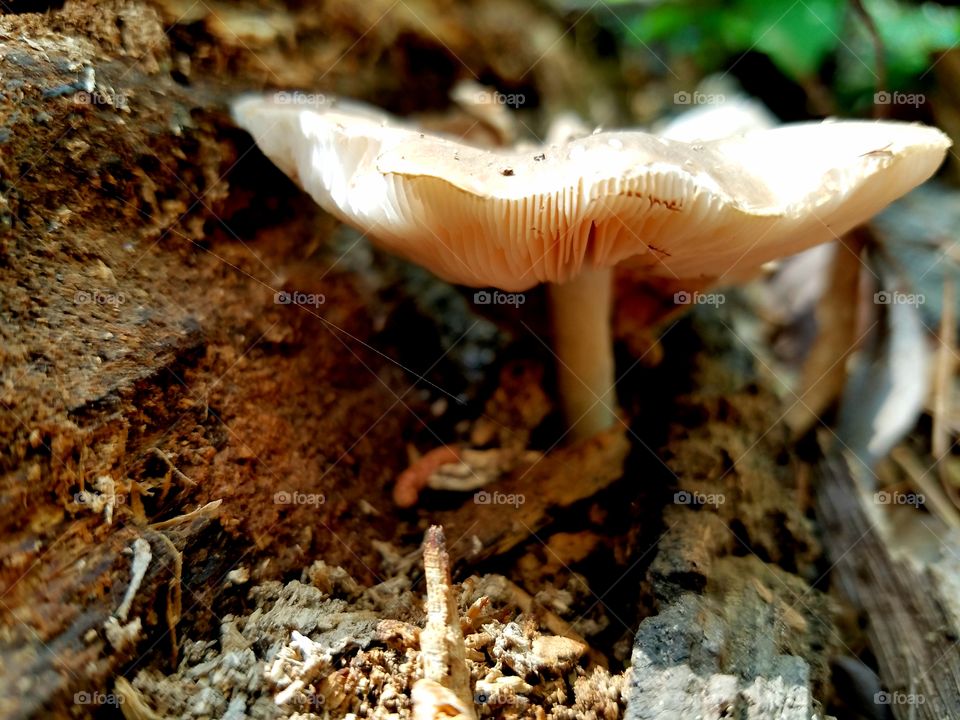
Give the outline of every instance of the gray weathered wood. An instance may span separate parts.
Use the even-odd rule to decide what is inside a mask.
[[[846,462],[837,454],[830,454],[817,465],[817,511],[824,528],[824,544],[833,564],[832,573],[841,590],[855,606],[862,609],[868,620],[867,633],[887,691],[874,699],[881,704],[889,704],[894,715],[900,720],[941,720],[960,717],[960,629],[958,625],[956,584],[957,548],[944,552],[945,559],[929,567],[897,557],[894,548],[889,547],[865,503],[867,495],[861,491]]]

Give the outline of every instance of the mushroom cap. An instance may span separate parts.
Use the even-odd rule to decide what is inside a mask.
[[[306,190],[325,210],[368,233],[380,245],[454,283],[522,291],[542,282],[565,282],[585,268],[624,264],[668,280],[733,281],[751,276],[763,263],[838,237],[930,177],[940,165],[951,142],[940,130],[916,124],[881,121],[833,121],[800,123],[692,144],[635,131],[603,132],[533,149],[487,150],[426,133],[367,106],[333,99],[307,106],[278,103],[264,97],[245,97],[232,106],[236,122],[251,133],[264,153]]]

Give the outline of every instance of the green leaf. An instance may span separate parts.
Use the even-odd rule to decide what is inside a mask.
[[[752,27],[751,47],[769,56],[782,72],[795,79],[815,75],[824,61],[838,46],[842,29],[844,5],[843,0],[799,0],[790,6],[787,2],[772,2],[768,0],[740,0],[734,12],[740,14]]]
[[[646,42],[673,38],[696,26],[697,22],[695,9],[691,6],[663,4],[641,12],[630,26],[638,38]]]
[[[932,54],[949,48],[960,42],[960,11],[955,7],[948,8],[932,3],[926,3],[920,6],[910,6],[891,0],[867,0],[864,5],[876,24],[885,48],[887,61],[892,77],[908,77],[925,73],[930,67]]]

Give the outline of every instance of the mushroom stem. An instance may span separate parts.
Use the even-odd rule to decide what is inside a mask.
[[[554,347],[557,358],[558,385],[571,439],[575,441],[589,437],[612,426],[616,418],[615,411],[616,403],[612,335],[611,330],[612,272],[611,268],[589,268],[582,271],[566,284],[550,284],[549,291]]]

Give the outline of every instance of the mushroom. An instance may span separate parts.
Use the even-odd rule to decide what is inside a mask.
[[[447,281],[474,287],[491,286],[512,294],[547,282],[558,365],[558,384],[569,428],[575,439],[591,436],[615,423],[615,381],[611,329],[611,269],[621,264],[675,283],[689,282],[699,287],[751,278],[764,263],[840,236],[934,174],[951,143],[940,130],[916,124],[869,121],[834,121],[801,123],[691,144],[636,131],[600,132],[534,148],[486,150],[427,133],[366,105],[329,98],[313,106],[280,104],[266,97],[245,97],[233,103],[233,114],[239,125],[250,132],[263,152],[331,214],[367,232],[381,247],[423,266]]]

